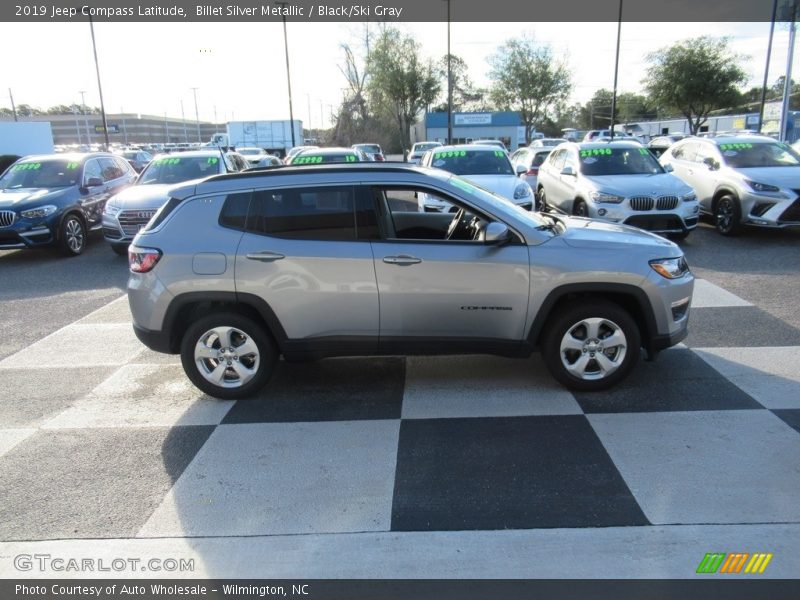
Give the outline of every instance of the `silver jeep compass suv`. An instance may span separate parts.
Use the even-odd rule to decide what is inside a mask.
[[[129,251],[131,273],[128,289],[136,336],[151,349],[180,355],[188,378],[204,392],[223,399],[243,398],[256,392],[269,378],[280,355],[294,361],[346,355],[487,353],[523,358],[538,348],[554,377],[572,390],[598,390],[622,380],[637,363],[642,346],[650,357],[685,338],[693,284],[684,256],[674,243],[636,228],[572,217],[530,213],[446,171],[395,164],[365,163],[309,166],[217,176],[172,190],[170,199],[135,239]],[[418,194],[438,197],[458,208],[456,213],[426,213],[417,211]]]

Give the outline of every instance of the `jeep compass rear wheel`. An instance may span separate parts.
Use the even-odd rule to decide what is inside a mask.
[[[248,317],[234,313],[219,313],[201,319],[192,324],[184,335],[181,346],[181,357],[184,370],[194,385],[207,394],[220,399],[237,399],[249,396],[258,391],[270,379],[277,356],[277,352],[273,340],[263,327]]]
[[[543,345],[543,359],[554,377],[568,388],[580,391],[593,391],[608,388],[625,378],[639,357],[641,340],[637,325],[627,312],[616,304],[601,301],[578,303],[557,313],[546,332]]]

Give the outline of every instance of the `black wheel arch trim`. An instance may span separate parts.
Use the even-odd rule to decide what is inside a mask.
[[[167,343],[170,353],[178,353],[180,346],[180,341],[175,330],[176,321],[182,310],[188,306],[193,305],[214,302],[247,307],[253,310],[261,317],[268,331],[281,349],[287,338],[286,333],[277,316],[269,304],[261,298],[253,294],[233,292],[187,292],[174,297],[171,301],[166,311],[161,331],[163,336],[169,339]]]
[[[643,347],[649,351],[655,350],[653,341],[658,337],[658,328],[653,308],[645,291],[638,287],[630,284],[590,283],[564,284],[550,291],[539,308],[532,324],[527,338],[530,343],[537,347],[550,315],[557,309],[558,302],[566,296],[573,295],[585,296],[589,294],[627,296],[634,300],[644,321],[644,328],[640,332]],[[636,321],[638,315],[631,315]]]

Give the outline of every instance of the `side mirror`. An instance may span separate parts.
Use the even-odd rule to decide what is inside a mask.
[[[674,170],[674,168],[672,164],[665,164],[667,165],[663,165],[664,170],[669,173],[672,173]]]
[[[517,176],[521,176],[523,174],[527,172],[527,168],[522,164],[517,164],[515,167],[515,172]]]
[[[101,178],[95,177],[90,177],[86,182],[84,186],[84,187],[88,188],[102,186],[103,182]]]
[[[708,168],[708,169],[712,171],[717,170],[719,166],[716,160],[712,157],[707,157],[703,159],[703,164],[705,164]]]
[[[493,244],[503,244],[511,241],[511,235],[508,228],[505,224],[498,222],[491,222],[486,226],[484,239],[486,243]]]
[[[568,176],[576,176],[576,172],[572,166],[567,166],[562,169],[561,174],[561,175]]]

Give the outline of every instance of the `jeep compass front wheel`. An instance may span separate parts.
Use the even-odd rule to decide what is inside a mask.
[[[207,394],[220,399],[237,399],[249,396],[258,391],[270,378],[277,358],[277,353],[273,340],[257,322],[245,316],[234,313],[218,313],[198,320],[189,327],[184,335],[181,346],[181,358],[184,370],[194,385]]]
[[[593,391],[607,388],[625,378],[639,357],[641,340],[637,325],[628,313],[618,305],[608,302],[579,302],[573,306],[560,310],[554,317],[546,331],[542,349],[544,361],[555,378],[568,388],[579,391]]]

